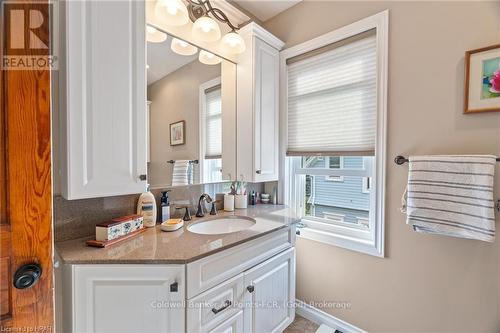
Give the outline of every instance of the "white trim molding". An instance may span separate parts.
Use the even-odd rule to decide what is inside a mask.
[[[300,300],[296,300],[296,314],[297,314],[319,325],[323,324],[335,330],[338,330],[344,333],[367,333],[366,331],[353,325],[334,316],[316,308]]]
[[[369,232],[361,229],[355,235],[353,229],[345,232],[338,227],[334,230],[325,230],[325,228],[316,228],[310,220],[304,220],[305,225],[308,221],[310,226],[300,230],[300,236],[313,240],[384,258],[384,236],[386,169],[387,123],[388,67],[389,11],[387,10],[335,30],[331,32],[282,51],[280,55],[280,181],[279,185],[280,201],[294,208],[299,216],[303,216],[304,209],[297,200],[297,191],[305,187],[303,179],[307,174],[335,176],[372,177],[370,193]],[[286,157],[287,132],[287,119],[288,93],[287,60],[370,30],[376,30],[377,94],[377,131],[375,145],[375,156],[370,166],[360,170],[332,169],[315,170],[301,168]]]

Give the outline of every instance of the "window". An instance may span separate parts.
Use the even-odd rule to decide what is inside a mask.
[[[282,113],[283,125],[287,134],[283,137],[284,155],[284,176],[281,180],[285,194],[285,202],[291,206],[301,218],[302,229],[299,236],[377,256],[383,256],[383,241],[386,125],[388,12],[386,11],[360,21],[286,50],[282,52],[282,84],[287,87],[281,100],[285,101]]]
[[[222,180],[222,118],[221,95],[221,85],[220,77],[200,85],[200,165],[201,183],[207,183],[218,182]]]

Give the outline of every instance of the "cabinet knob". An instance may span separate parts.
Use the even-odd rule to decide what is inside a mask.
[[[261,174],[261,170],[256,170],[256,174]]]
[[[25,289],[29,288],[35,284],[39,279],[42,273],[42,269],[39,264],[33,263],[31,264],[27,264],[22,266],[15,272],[14,277],[14,284],[15,288],[20,289]]]
[[[146,174],[142,174],[138,176],[139,180],[144,181],[148,180],[147,179],[147,175]]]
[[[253,293],[254,291],[254,286],[252,285],[248,286],[246,287],[248,288],[246,288],[249,293]]]
[[[178,292],[178,282],[175,282],[171,284],[170,287],[170,292]]]

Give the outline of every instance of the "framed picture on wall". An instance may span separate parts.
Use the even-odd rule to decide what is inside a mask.
[[[170,145],[172,146],[181,145],[185,144],[185,120],[170,124]]]
[[[464,113],[469,113],[495,111],[500,111],[500,44],[479,49],[467,51],[465,55],[465,72]]]

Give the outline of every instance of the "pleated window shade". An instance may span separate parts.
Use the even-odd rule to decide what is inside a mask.
[[[205,146],[205,159],[217,159],[222,157],[222,120],[221,97],[221,85],[205,90],[206,103],[205,126],[205,137],[206,141]]]
[[[376,89],[376,37],[374,33],[370,33],[348,39],[319,50],[313,51],[309,56],[305,55],[290,59],[287,63],[288,85],[288,132],[287,155],[365,155],[373,155],[375,150],[377,97]]]

